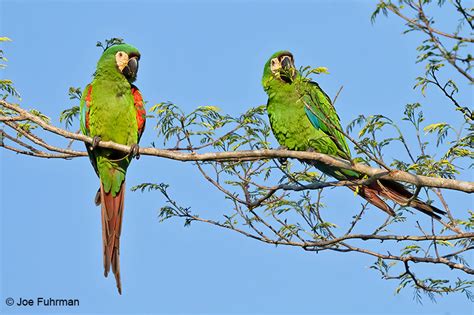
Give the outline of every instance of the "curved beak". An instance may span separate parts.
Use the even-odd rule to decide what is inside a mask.
[[[134,81],[136,78],[138,70],[138,59],[137,57],[133,57],[131,58],[130,58],[127,65],[122,71],[123,75],[130,81]]]
[[[282,80],[288,83],[290,83],[295,79],[296,75],[296,70],[291,58],[288,56],[283,56],[280,62],[281,64],[281,68],[280,75]]]
[[[290,57],[288,56],[284,56],[282,60],[281,59],[281,64],[282,68],[286,69],[290,69],[292,67],[292,63]]]

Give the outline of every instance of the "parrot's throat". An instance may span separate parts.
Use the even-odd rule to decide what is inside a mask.
[[[129,81],[127,79],[121,72],[118,67],[114,64],[112,65],[99,65],[96,72],[94,76],[96,81],[97,80],[111,80],[115,82],[126,82],[130,85]]]

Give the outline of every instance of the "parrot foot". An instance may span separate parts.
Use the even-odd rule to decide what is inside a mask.
[[[130,154],[132,159],[135,158],[138,160],[140,157],[139,149],[139,145],[138,144],[135,144],[131,145],[131,147]]]
[[[281,158],[278,158],[279,163],[283,165],[284,166],[286,166],[288,162],[287,161],[288,159],[283,157],[279,157]],[[288,148],[284,146],[280,146],[279,145],[278,150],[288,150]]]
[[[93,149],[97,148],[98,144],[101,140],[101,137],[99,136],[94,136],[93,139],[91,146],[91,150],[95,150]]]

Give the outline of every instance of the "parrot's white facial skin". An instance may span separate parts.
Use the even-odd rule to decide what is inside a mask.
[[[271,60],[271,65],[270,65],[272,73],[274,73],[274,74],[281,68],[281,64],[278,58],[276,57]]]
[[[128,54],[122,51],[118,51],[115,56],[116,60],[116,63],[120,71],[122,72],[123,70],[127,65],[129,61],[129,57]]]
[[[296,70],[294,67],[294,63],[292,55],[284,54],[277,57],[271,59],[270,63],[270,67],[271,71],[276,78],[286,82],[294,80],[296,75]]]

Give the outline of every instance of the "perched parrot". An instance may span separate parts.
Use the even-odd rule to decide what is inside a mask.
[[[125,180],[126,171],[133,157],[138,157],[138,144],[145,127],[146,114],[141,94],[137,87],[132,84],[136,79],[140,54],[136,48],[127,44],[119,44],[106,49],[97,64],[97,68],[92,82],[88,84],[83,92],[80,104],[80,124],[82,133],[93,138],[93,145],[86,144],[87,149],[91,163],[100,179],[100,187],[95,199],[96,204],[101,206],[104,274],[107,278],[111,266],[115,277],[118,291],[121,295],[121,287],[119,257],[119,244],[124,206]],[[131,146],[131,152],[127,153],[97,147],[99,141],[110,141],[121,144]]]
[[[281,51],[272,55],[265,65],[262,80],[263,88],[268,95],[267,110],[272,130],[274,135],[281,146],[290,150],[301,151],[314,151],[349,160],[351,159],[351,154],[340,124],[340,120],[328,95],[320,88],[318,84],[302,76],[300,72],[295,68],[293,55],[287,51]],[[411,200],[413,194],[406,189],[402,184],[381,179],[364,186],[347,186],[372,204],[394,217],[394,211],[380,197],[388,199],[405,206],[410,200],[410,206],[426,214],[439,219],[439,214],[445,214],[445,212],[416,198]],[[313,161],[304,161],[314,166],[324,173],[339,180],[356,180],[361,179],[365,176],[355,171],[333,167]]]

